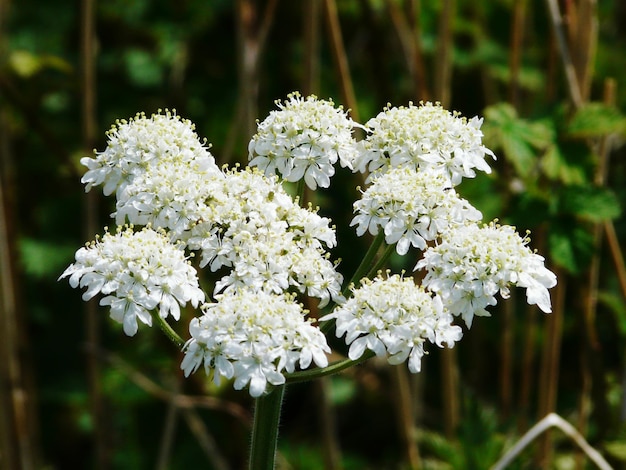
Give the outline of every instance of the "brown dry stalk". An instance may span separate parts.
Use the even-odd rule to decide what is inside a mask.
[[[6,168],[2,168],[3,173],[0,177],[0,336],[2,340],[0,344],[0,380],[0,405],[2,409],[0,421],[0,434],[1,442],[0,467],[24,470],[33,470],[38,468],[37,462],[38,448],[35,428],[33,395],[28,387],[24,359],[24,331],[19,319],[21,313],[18,307],[15,280],[15,258],[14,239],[12,235],[10,212],[7,208],[9,204],[5,187]],[[0,151],[7,150],[4,145]]]
[[[80,67],[81,89],[81,112],[83,149],[84,153],[90,153],[95,146],[97,130],[97,104],[96,100],[97,88],[95,67],[96,47],[95,16],[95,0],[82,0],[81,4],[80,27],[80,48],[81,60]],[[90,409],[94,425],[95,468],[102,469],[110,468],[109,438],[110,432],[106,427],[105,410],[101,384],[101,369],[99,361],[92,355],[87,355],[85,359],[86,375],[88,383]],[[98,203],[98,192],[92,191],[87,194],[83,208],[85,224],[83,228],[85,239],[89,239],[97,232],[99,224]],[[100,343],[100,326],[97,303],[93,300],[85,303],[83,307],[85,314],[85,336],[88,343],[98,347]]]
[[[507,420],[512,410],[513,396],[513,359],[514,337],[514,322],[513,322],[515,306],[515,297],[512,292],[511,298],[503,305],[501,344],[500,349],[501,353],[500,368],[500,390],[501,416],[503,420]]]
[[[335,0],[324,0],[324,7],[334,61],[339,80],[343,102],[350,111],[351,116],[354,121],[360,122],[359,113],[352,80],[349,68],[348,60],[343,41],[339,19]]]
[[[210,463],[212,468],[216,470],[228,470],[230,467],[226,460],[222,455],[215,441],[195,408],[186,408],[182,410],[183,416],[189,428],[200,445]]]
[[[511,32],[510,59],[510,72],[511,76],[510,81],[509,98],[510,104],[517,109],[519,104],[519,96],[520,92],[519,81],[519,75],[521,67],[525,22],[527,6],[527,0],[519,0],[514,2],[513,11],[513,15]]]
[[[536,323],[537,311],[535,306],[526,305],[524,315],[524,336],[522,349],[521,378],[519,397],[519,410],[518,430],[525,429],[527,424],[527,418],[530,409],[531,393],[533,389],[535,373],[535,342],[537,334],[537,327]]]
[[[544,416],[554,411],[556,407],[559,377],[560,352],[563,333],[563,327],[567,282],[566,276],[562,270],[555,269],[555,273],[559,282],[555,289],[555,297],[553,312],[547,319],[547,330],[541,362],[541,372],[539,386],[540,393],[539,400],[539,416]],[[537,457],[538,463],[542,465],[550,460],[552,452],[552,441],[551,436],[548,431],[543,437]]]
[[[446,437],[451,438],[453,437],[460,421],[460,406],[459,371],[457,353],[455,348],[445,348],[441,350],[442,387],[443,401],[445,405],[444,412],[444,429]]]
[[[261,21],[259,22],[256,2],[249,0],[237,0],[235,8],[235,17],[238,47],[238,72],[239,88],[237,105],[222,152],[223,163],[228,163],[232,159],[238,136],[246,140],[251,138],[255,130],[255,122],[258,116],[257,108],[258,80],[258,66],[267,41],[275,16],[278,0],[269,0],[263,12]]]
[[[319,87],[319,72],[320,68],[319,59],[319,46],[320,0],[306,0],[303,2],[304,44],[304,72],[302,92],[306,96],[318,93]]]
[[[452,63],[453,35],[453,24],[455,13],[455,6],[456,0],[443,0],[443,7],[439,17],[438,36],[437,51],[435,64],[434,93],[434,98],[441,103],[444,108],[448,108],[450,103],[451,97]]]
[[[570,48],[567,41],[562,17],[557,0],[546,0],[548,11],[559,50],[565,73],[571,100],[575,107],[579,108],[583,102],[580,86],[570,53]]]
[[[406,458],[411,469],[414,470],[421,468],[420,457],[415,437],[416,433],[415,425],[413,420],[414,414],[409,381],[408,374],[404,364],[390,367],[391,379],[394,386],[394,395],[396,399],[394,402],[400,433],[405,448]]]
[[[178,407],[183,409],[196,407],[217,410],[228,414],[234,417],[247,426],[251,426],[251,417],[249,412],[244,408],[236,403],[209,396],[199,396],[187,395],[173,392],[164,388],[136,369],[116,355],[102,350],[98,350],[88,346],[87,350],[91,352],[99,358],[109,363],[115,367],[137,386],[147,393],[158,399],[169,403],[172,402]]]
[[[417,100],[428,100],[429,94],[424,71],[423,54],[421,45],[419,24],[416,18],[412,17],[408,19],[396,1],[392,0],[386,0],[387,7],[393,24],[399,38],[403,51],[409,75],[414,86],[413,94]]]

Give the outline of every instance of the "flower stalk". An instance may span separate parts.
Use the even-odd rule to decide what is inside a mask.
[[[178,348],[182,348],[185,342],[172,328],[166,320],[162,318],[156,310],[152,310],[151,313],[152,318],[157,324],[161,330],[166,336],[169,340],[173,342]]]
[[[249,465],[249,470],[273,470],[274,468],[277,446],[279,425],[282,402],[286,386],[280,385],[272,388],[267,393],[257,398],[256,397]]]

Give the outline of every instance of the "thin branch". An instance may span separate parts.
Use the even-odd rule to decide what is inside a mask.
[[[102,359],[114,366],[140,388],[147,393],[163,401],[172,402],[178,407],[184,409],[197,407],[211,409],[221,411],[229,414],[248,426],[251,422],[251,417],[249,413],[246,409],[235,403],[208,396],[195,396],[176,393],[168,390],[162,387],[124,361],[118,355],[89,347],[87,349]]]
[[[226,460],[221,454],[215,441],[195,409],[191,408],[187,408],[183,410],[183,416],[188,426],[203,450],[212,466],[216,470],[227,470],[230,468]]]
[[[304,47],[305,51],[304,56],[305,65],[304,63],[303,92],[304,96],[318,93],[319,87],[319,73],[320,69],[319,56],[319,38],[320,0],[306,0],[303,7],[305,12],[304,17]]]
[[[172,447],[175,435],[176,423],[178,419],[178,407],[174,401],[171,401],[168,405],[164,427],[159,445],[159,449],[156,467],[157,470],[167,470],[169,463]]]
[[[553,427],[558,428],[575,442],[596,465],[600,470],[613,470],[609,464],[596,449],[589,445],[583,436],[568,422],[555,413],[550,413],[536,424],[525,434],[520,439],[490,470],[503,470],[515,459],[518,454],[540,435]]]
[[[397,415],[397,420],[401,437],[404,445],[407,460],[411,469],[416,470],[421,468],[420,454],[417,445],[415,424],[413,420],[414,414],[408,375],[405,365],[404,364],[390,367],[391,379],[395,399],[394,405]]]
[[[165,319],[161,317],[158,311],[152,310],[150,313],[152,318],[157,324],[161,330],[172,343],[179,348],[182,348],[185,343],[183,339],[177,334]]]
[[[418,99],[423,100],[430,100],[430,94],[429,87],[427,82],[426,69],[421,37],[422,33],[420,24],[421,14],[421,0],[409,0],[409,23],[413,37],[413,41],[415,46],[414,51],[414,66],[416,75]]]
[[[524,332],[524,336],[522,349],[521,374],[521,380],[519,396],[519,414],[518,429],[522,429],[526,427],[527,418],[530,405],[530,398],[534,383],[533,379],[535,371],[535,348],[537,332],[537,328],[536,321],[537,311],[535,306],[526,305],[524,315],[524,324],[523,328]]]
[[[353,84],[350,73],[347,56],[342,37],[340,24],[335,0],[324,0],[325,11],[331,43],[333,56],[335,61],[337,71],[339,75],[339,79],[343,101],[349,110],[353,120],[359,122],[359,115]]]
[[[408,69],[413,85],[413,91],[414,97],[418,100],[428,100],[429,95],[424,72],[423,56],[421,48],[421,41],[419,35],[419,26],[416,20],[408,21],[405,15],[395,0],[386,0],[386,4],[389,11],[390,17],[398,35],[404,54]]]
[[[524,32],[526,11],[527,5],[527,0],[514,1],[513,12],[513,18],[511,32],[510,74],[511,73],[509,96],[510,103],[516,108],[518,107],[520,90],[519,83],[519,77],[521,66]]]
[[[500,400],[503,420],[507,420],[511,414],[513,399],[513,354],[515,338],[514,333],[514,320],[513,322],[515,307],[515,291],[513,291],[510,298],[503,306],[503,310],[500,349]]]
[[[90,153],[95,146],[97,127],[96,109],[97,105],[96,72],[95,60],[96,50],[95,11],[95,0],[82,0],[80,14],[80,47],[81,111],[83,152]],[[89,390],[90,408],[94,423],[95,468],[102,470],[110,467],[108,447],[108,438],[110,434],[105,425],[105,413],[101,382],[100,362],[92,355],[87,355],[85,364]],[[97,232],[99,224],[98,195],[97,191],[90,191],[84,200],[83,213],[84,220],[83,235],[87,240]],[[88,343],[98,347],[100,343],[100,328],[97,302],[93,300],[84,304],[83,308],[85,313],[85,336]]]
[[[614,225],[612,221],[605,221],[604,226],[605,232],[612,255],[619,281],[620,287],[622,291],[622,295],[626,298],[626,264],[624,260],[624,255],[622,251],[618,237],[616,233]]]
[[[547,324],[548,322],[546,337],[544,341],[544,349],[542,355],[541,374],[539,388],[542,392],[539,398],[539,415],[545,415],[555,411],[558,390],[559,374],[560,354],[563,332],[563,326],[567,283],[565,273],[556,271],[556,275],[559,282],[555,290],[554,312],[548,317]],[[538,458],[541,462],[548,461],[552,450],[551,439],[549,433],[543,439],[539,452]]]
[[[248,139],[253,135],[257,116],[258,70],[261,56],[265,46],[274,18],[278,0],[270,0],[266,6],[261,22],[258,28],[256,21],[257,13],[255,5],[249,0],[237,0],[235,8],[236,27],[238,44],[238,69],[239,89],[237,107],[231,123],[222,154],[226,163],[231,159],[236,143],[237,137],[242,134],[244,139]]]
[[[37,451],[34,433],[34,425],[30,412],[35,409],[32,402],[33,396],[29,392],[25,378],[24,361],[23,328],[20,322],[21,313],[18,307],[15,264],[15,237],[13,230],[14,217],[10,216],[12,212],[5,185],[4,174],[0,175],[0,335],[3,339],[0,345],[0,350],[2,359],[0,367],[1,406],[3,406],[1,428],[2,446],[1,450],[7,455],[0,455],[0,463],[24,470],[36,469]],[[0,151],[7,150],[2,141]],[[7,135],[0,129],[0,137]],[[0,157],[8,157],[1,153]],[[6,163],[0,160],[0,164]]]
[[[327,377],[323,377],[316,381],[319,400],[319,415],[321,431],[321,438],[323,443],[325,468],[327,470],[332,470],[341,469],[341,450],[337,433],[336,414],[330,395],[330,382]]]
[[[596,0],[580,0],[576,2],[568,2],[566,5],[566,16],[568,19],[569,39],[570,49],[572,53],[572,62],[575,70],[580,92],[583,102],[588,100],[591,87],[591,81],[598,36],[598,21],[596,9]]]
[[[444,428],[446,437],[453,438],[456,430],[460,421],[460,402],[459,398],[460,394],[459,381],[458,359],[456,349],[452,349],[444,348],[441,352],[441,366],[443,403],[445,403],[444,412]]]
[[[438,31],[437,59],[435,65],[434,98],[440,102],[442,106],[447,108],[450,104],[451,96],[452,60],[453,44],[453,24],[455,12],[455,4],[456,0],[443,0],[443,7],[440,13]]]
[[[581,107],[583,103],[580,86],[572,60],[564,29],[563,21],[558,4],[557,0],[546,0],[547,5],[553,29],[557,42],[567,81],[569,94],[573,104],[577,108]]]

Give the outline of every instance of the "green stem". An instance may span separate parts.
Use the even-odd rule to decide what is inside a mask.
[[[351,285],[354,284],[364,277],[366,273],[370,267],[378,251],[384,240],[384,234],[382,231],[377,234],[359,266],[352,277],[350,281],[346,286],[342,292],[344,296],[347,294]]]
[[[150,312],[153,319],[168,338],[168,339],[174,343],[177,347],[182,348],[185,342],[171,327],[163,318],[161,318],[157,311],[154,310]]]
[[[391,244],[393,245],[388,245],[382,255],[373,267],[370,269],[365,277],[371,278],[374,275],[382,268],[389,258],[395,249],[395,244]]]
[[[273,470],[277,446],[279,421],[282,402],[286,385],[281,385],[273,388],[268,393],[257,398],[254,413],[249,469],[252,470]]]
[[[299,202],[300,206],[305,207],[305,195],[306,187],[305,183],[304,176],[297,182],[296,191],[296,196],[299,198]]]
[[[363,258],[359,266],[350,280],[345,286],[341,294],[345,297],[348,295],[351,286],[364,277],[366,272],[372,271],[370,268],[377,253],[384,240],[384,233],[380,231],[374,239],[367,252]],[[334,320],[330,320],[323,323],[320,328],[323,333],[327,334],[334,325]],[[335,303],[331,302],[328,306],[325,307],[325,311],[330,312],[334,307]],[[376,265],[377,267],[380,263],[380,260]],[[387,259],[383,256],[384,260]]]
[[[373,351],[368,350],[357,360],[345,359],[334,363],[324,368],[317,368],[285,374],[286,379],[289,384],[308,381],[322,377],[335,374],[355,365],[363,362],[371,358],[375,355]]]

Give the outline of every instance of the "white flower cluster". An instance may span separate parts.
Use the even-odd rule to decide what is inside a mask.
[[[414,373],[420,372],[421,358],[425,354],[424,345],[426,340],[442,348],[445,343],[449,348],[462,337],[461,328],[452,324],[453,317],[445,310],[440,298],[427,292],[420,286],[415,285],[413,279],[395,275],[385,278],[380,275],[373,280],[363,279],[359,288],[352,287],[353,296],[331,313],[321,318],[320,322],[336,318],[336,333],[338,338],[346,334],[345,342],[350,346],[348,355],[351,360],[358,360],[368,348],[379,356],[388,355],[389,364],[400,364],[408,359],[409,370]]]
[[[352,168],[352,163],[356,157],[356,145],[351,132],[356,125],[341,108],[335,108],[332,101],[319,100],[316,96],[311,95],[304,99],[297,93],[292,93],[284,103],[277,101],[278,111],[272,111],[266,119],[258,124],[258,131],[248,145],[250,165],[258,167],[267,175],[280,174],[285,181],[295,182],[303,178],[309,188],[314,189],[318,186],[326,189],[330,184],[330,179],[335,173],[334,165],[338,160],[342,166]]]
[[[180,238],[198,218],[206,193],[206,180],[223,177],[212,156],[196,134],[192,123],[167,110],[165,114],[155,114],[148,118],[143,114],[137,114],[134,119],[119,122],[107,133],[108,139],[107,148],[93,158],[86,157],[80,160],[88,169],[81,181],[86,184],[87,192],[95,185],[104,184],[103,192],[107,196],[115,191],[117,200],[115,217],[118,224],[151,225],[167,229],[173,239]]]
[[[152,321],[149,311],[158,308],[160,317],[165,318],[169,315],[178,320],[180,316],[180,306],[185,306],[188,301],[195,307],[204,301],[204,292],[199,288],[196,270],[187,261],[181,246],[171,244],[166,234],[147,227],[135,233],[131,227],[119,229],[116,234],[106,232],[102,238],[88,244],[75,253],[75,262],[66,269],[59,279],[69,276],[69,282],[72,287],[87,287],[82,300],[89,300],[99,293],[106,295],[100,301],[100,305],[109,305],[111,318],[122,324],[125,333],[132,337],[138,330],[137,320],[151,327]]]
[[[439,104],[427,102],[416,107],[411,103],[408,107],[389,107],[367,122],[365,126],[370,132],[365,140],[361,141],[362,149],[353,167],[362,173],[370,171],[368,182],[377,175],[395,167],[407,167],[417,170],[431,168],[441,171],[448,176],[453,185],[457,185],[463,177],[475,177],[475,169],[488,173],[492,172],[485,160],[485,155],[495,156],[489,149],[482,145],[481,119],[475,117],[469,120],[442,108]]]
[[[199,223],[192,228],[190,237],[187,242],[190,249],[202,251],[201,267],[209,266],[213,272],[225,266],[231,271],[216,284],[216,292],[244,289],[261,290],[278,294],[294,286],[299,292],[321,299],[321,306],[327,304],[330,299],[339,300],[343,279],[329,259],[325,249],[334,247],[336,243],[334,230],[329,226],[330,220],[320,216],[312,210],[300,208],[284,190],[276,177],[265,177],[259,170],[248,168],[242,171],[229,171],[222,180],[213,180],[214,186]]]
[[[552,312],[548,288],[556,286],[556,276],[544,266],[544,258],[530,250],[528,246],[529,239],[520,237],[513,227],[491,224],[482,226],[470,225],[453,228],[443,234],[442,240],[437,246],[429,248],[415,267],[428,271],[422,284],[430,290],[439,294],[452,314],[461,316],[469,328],[474,316],[490,316],[485,307],[497,304],[495,296],[498,292],[505,299],[509,297],[509,286],[517,286],[526,289],[527,300],[530,305],[535,304],[546,313]]]
[[[181,365],[186,377],[203,365],[207,373],[213,373],[214,381],[219,384],[221,378],[234,379],[234,388],[239,390],[248,385],[251,396],[258,397],[266,390],[267,384],[278,385],[285,383],[284,372],[294,372],[296,366],[305,370],[313,362],[320,367],[328,366],[326,354],[330,352],[326,339],[320,330],[305,318],[305,312],[291,295],[274,295],[246,290],[218,296],[218,303],[203,305],[203,316],[191,320],[190,327],[191,338],[184,347],[185,355]]]
[[[427,247],[426,242],[434,240],[444,231],[454,224],[462,224],[465,220],[476,221],[482,218],[481,213],[458,195],[442,172],[424,170],[417,172],[411,168],[402,167],[392,169],[379,177],[362,193],[362,198],[354,203],[354,210],[357,215],[352,219],[351,226],[357,225],[357,235],[362,236],[367,230],[373,235],[378,234],[379,228],[383,228],[387,245],[397,243],[396,248],[398,254],[403,255],[407,253],[410,246],[423,250]]]
[[[82,179],[87,191],[100,184],[106,196],[115,192],[117,225],[131,224],[84,246],[76,254],[76,262],[63,272],[72,287],[85,287],[84,300],[103,294],[100,304],[110,306],[112,319],[122,323],[126,334],[135,335],[139,321],[151,326],[151,310],[158,310],[160,317],[180,318],[180,307],[190,303],[204,312],[190,323],[191,338],[184,346],[183,372],[187,376],[203,366],[218,384],[221,378],[234,379],[235,389],[249,388],[251,396],[260,397],[269,385],[285,384],[285,374],[314,365],[327,367],[329,349],[324,335],[295,299],[300,294],[320,299],[320,308],[333,301],[339,305],[321,320],[335,320],[337,337],[345,336],[350,359],[359,360],[367,349],[395,364],[407,361],[411,372],[419,372],[426,341],[451,348],[461,337],[461,328],[452,324],[453,316],[462,316],[469,328],[475,315],[488,315],[485,307],[496,304],[495,294],[508,298],[510,286],[525,287],[528,302],[550,312],[549,289],[557,283],[554,275],[511,226],[477,226],[483,216],[454,190],[463,177],[474,177],[476,170],[491,172],[485,158],[494,154],[482,144],[481,119],[468,120],[433,103],[386,109],[362,126],[352,121],[342,108],[313,96],[303,98],[295,92],[263,121],[248,146],[250,168],[221,171],[191,123],[170,111],[119,122],[109,131],[106,151],[80,161],[89,169]],[[412,278],[389,274],[361,281],[347,301],[340,292],[343,281],[327,251],[336,245],[335,229],[311,207],[303,208],[285,192],[278,177],[291,182],[303,180],[310,188],[329,187],[336,162],[355,171],[370,172],[361,199],[355,202],[352,223],[358,235],[383,233],[386,242],[402,256],[412,247],[426,251],[415,268],[427,271],[422,286],[416,286]],[[215,284],[215,303],[203,304],[205,297],[184,250],[200,251],[200,268],[226,272]],[[368,136],[357,144],[352,135],[354,127],[364,128]]]

